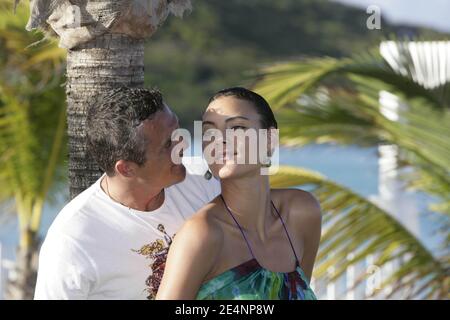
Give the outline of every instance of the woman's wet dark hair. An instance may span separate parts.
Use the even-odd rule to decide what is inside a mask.
[[[231,87],[219,91],[210,99],[208,104],[219,98],[224,97],[233,97],[251,102],[252,102],[261,118],[262,129],[267,129],[271,127],[278,128],[278,125],[272,110],[269,105],[267,101],[260,95],[252,91],[242,87]]]

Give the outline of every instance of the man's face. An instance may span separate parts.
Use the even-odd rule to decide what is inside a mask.
[[[147,147],[146,154],[146,161],[143,166],[135,166],[135,176],[140,184],[149,185],[153,187],[158,187],[165,188],[184,180],[186,173],[185,167],[181,164],[174,164],[171,158],[172,149],[180,142],[173,142],[171,138],[173,131],[179,128],[178,117],[165,105],[163,110],[157,112],[152,119],[142,122],[142,132],[146,138]]]

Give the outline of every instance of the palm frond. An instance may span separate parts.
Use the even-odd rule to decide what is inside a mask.
[[[4,87],[0,87],[0,109],[5,114],[2,118],[3,123],[0,127],[0,153],[4,156],[0,170],[1,198],[6,199],[15,198],[21,227],[25,228],[38,227],[40,214],[36,212],[43,208],[43,200],[48,198],[49,189],[65,181],[61,176],[56,179],[55,174],[57,168],[64,164],[65,154],[64,142],[66,137],[65,128],[65,105],[60,103],[64,100],[64,93],[62,89],[48,91],[34,95],[30,94],[26,97],[30,101],[25,101],[15,96],[15,91],[7,92]]]
[[[342,59],[322,58],[287,63],[263,69],[264,77],[255,87],[263,94],[278,108],[277,116],[280,124],[280,141],[287,145],[334,142],[345,144],[356,144],[362,146],[374,146],[382,144],[393,144],[400,148],[399,164],[412,168],[413,172],[403,176],[409,183],[410,187],[423,191],[438,197],[440,202],[430,207],[449,214],[450,198],[450,143],[447,138],[450,134],[450,117],[448,93],[449,84],[446,80],[448,75],[439,73],[439,82],[433,80],[414,56],[420,43],[399,43],[392,54],[393,42],[386,42],[382,48],[383,57],[374,51],[363,56]],[[380,93],[394,97],[397,108],[390,111],[392,101],[385,103]],[[442,47],[445,43],[423,43],[423,51],[432,45]],[[423,87],[424,82],[435,85],[432,89]],[[440,60],[446,66],[446,56],[442,56]],[[437,73],[433,70],[428,70],[430,74]]]
[[[409,98],[419,97],[426,98],[429,104],[437,108],[449,107],[450,102],[439,94],[425,88],[411,79],[400,74],[392,69],[385,61],[377,51],[373,50],[371,52],[351,58],[335,59],[337,58],[311,58],[293,62],[280,63],[266,67],[261,70],[260,79],[255,86],[255,90],[262,95],[270,102],[272,107],[277,110],[284,106],[294,102],[302,95],[325,81],[335,76],[335,84],[342,83],[343,79],[351,75],[357,75],[368,79],[381,80],[392,89],[402,93]]]
[[[362,261],[369,255],[378,256],[374,264],[381,267],[391,261],[401,261],[400,267],[379,287],[380,291],[390,284],[393,293],[406,289],[412,291],[411,297],[421,297],[425,295],[432,294],[442,299],[448,298],[449,270],[449,261],[440,259],[432,255],[422,243],[398,221],[388,213],[370,201],[345,187],[329,180],[322,175],[305,169],[292,167],[281,167],[276,175],[271,176],[271,186],[278,188],[301,186],[313,187],[315,195],[321,203],[323,213],[324,231],[314,272],[314,276],[329,281],[333,281],[342,275],[348,267]],[[429,276],[426,280],[403,282],[411,277],[417,278],[418,274]],[[328,272],[330,267],[334,267],[334,274],[330,276]],[[353,253],[353,259],[348,259],[349,253]],[[424,281],[428,286],[424,287]],[[446,289],[441,286],[447,285]]]
[[[65,164],[66,146],[64,89],[59,85],[64,75],[63,68],[65,53],[53,42],[43,42],[39,45],[28,47],[43,37],[41,33],[30,33],[24,30],[28,15],[28,5],[20,5],[15,15],[12,11],[12,2],[0,0],[0,17],[0,82],[0,202],[7,203],[14,202],[19,221],[22,247],[29,244],[23,235],[37,233],[39,226],[44,202],[52,198],[53,191],[59,190],[66,177],[58,173]]]

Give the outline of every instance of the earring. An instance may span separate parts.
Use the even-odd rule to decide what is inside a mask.
[[[204,175],[204,177],[206,180],[210,180],[212,178],[212,174],[210,170],[208,169]]]

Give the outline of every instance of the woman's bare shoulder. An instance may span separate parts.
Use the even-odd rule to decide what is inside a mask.
[[[216,212],[219,210],[216,203],[210,202],[203,207],[191,217],[187,220],[177,234],[181,234],[183,238],[183,241],[193,241],[201,243],[206,243],[207,245],[218,246],[223,240],[223,232],[219,222],[216,218]]]
[[[312,193],[298,189],[272,189],[271,192],[275,201],[277,202],[276,205],[289,215],[288,219],[299,225],[306,227],[312,225],[314,226],[321,223],[321,216],[322,218],[320,203]]]

